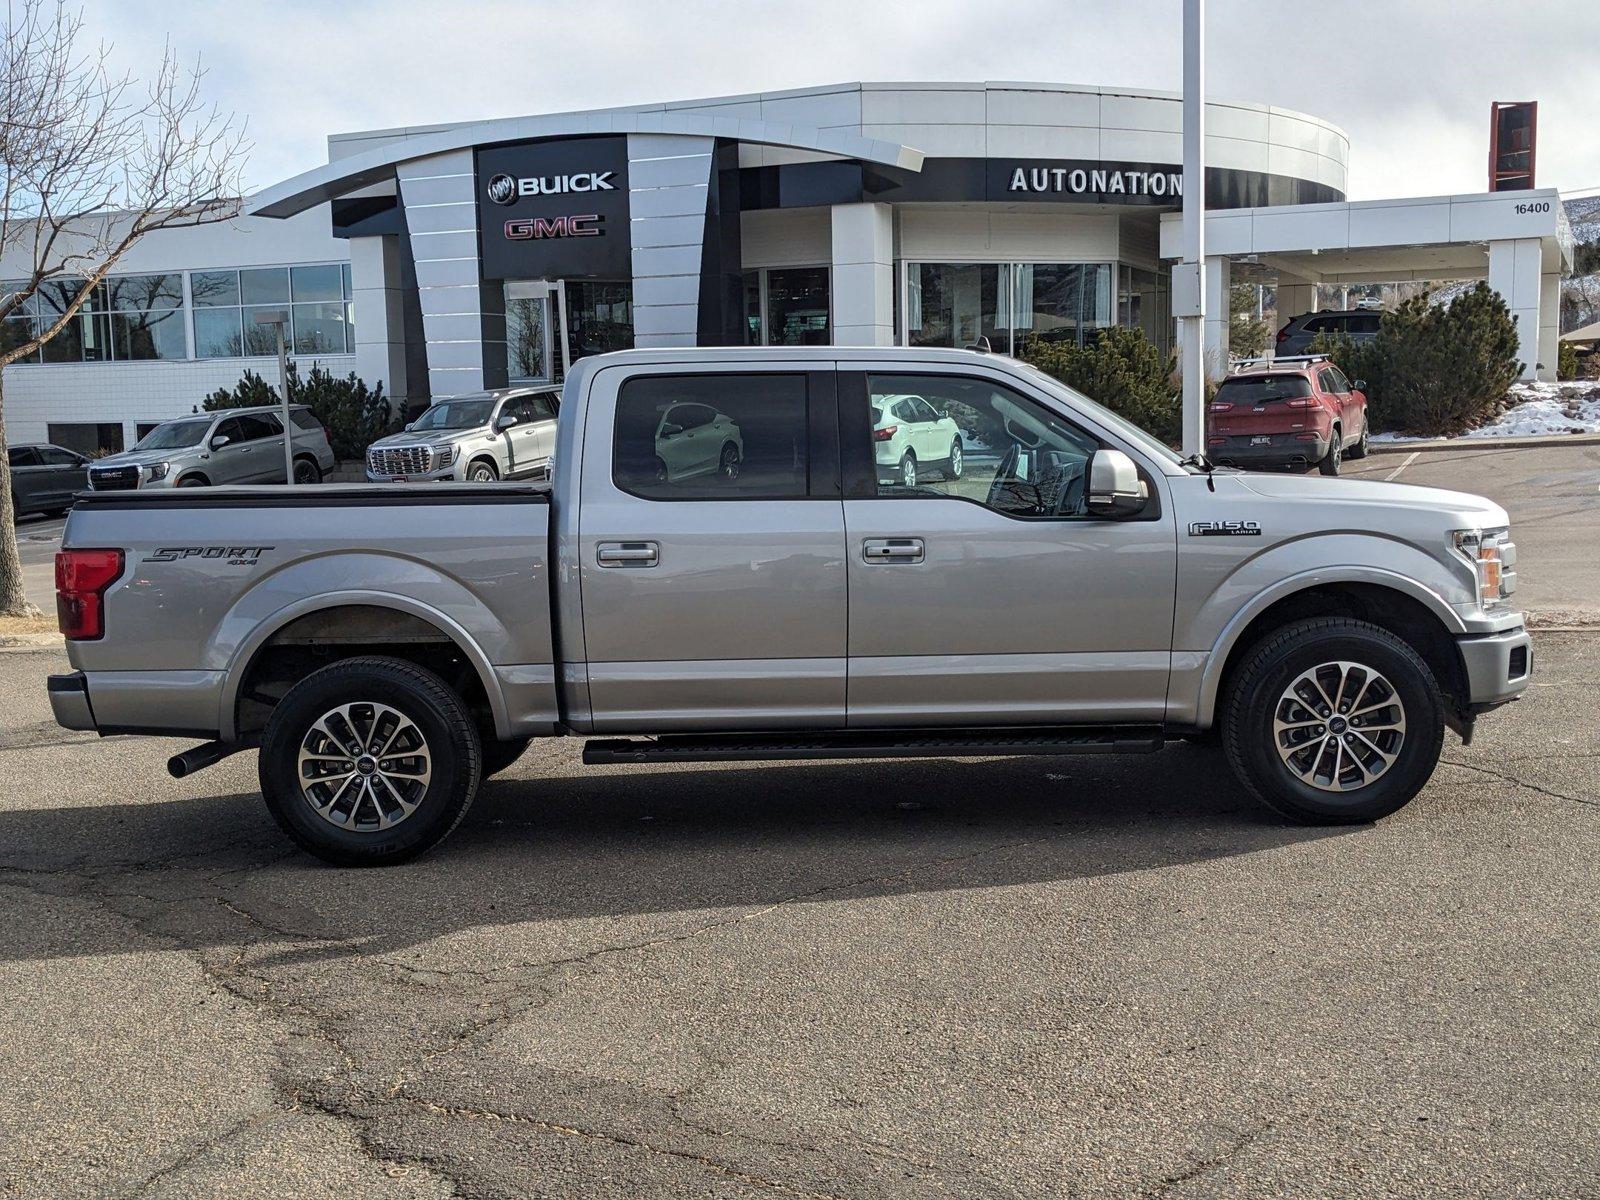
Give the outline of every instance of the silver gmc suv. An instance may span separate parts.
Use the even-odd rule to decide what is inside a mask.
[[[275,406],[220,410],[167,422],[152,429],[132,449],[94,461],[88,471],[88,489],[97,492],[285,482],[281,410]],[[308,407],[296,405],[290,409],[295,484],[317,484],[336,464],[326,431]]]
[[[1516,556],[1504,508],[1476,495],[1367,480],[1252,474],[1197,463],[1038,370],[1004,357],[959,350],[820,347],[634,350],[581,359],[564,384],[552,484],[288,488],[235,492],[89,494],[69,517],[57,566],[59,611],[73,670],[48,682],[55,718],[69,729],[206,738],[168,764],[182,775],[240,749],[259,747],[259,778],[270,812],[292,840],[335,863],[394,863],[434,845],[459,823],[483,779],[509,766],[535,737],[580,736],[588,763],[1149,753],[1174,740],[1216,738],[1242,789],[1293,821],[1368,822],[1397,811],[1428,783],[1449,730],[1468,738],[1478,717],[1527,689],[1534,658],[1516,599]],[[893,420],[933,425],[937,439],[894,441]]]
[[[462,481],[477,482],[548,477],[555,444],[556,420],[560,391],[555,385],[528,388],[504,389],[455,397],[432,404],[400,432],[374,442],[367,450],[366,474],[369,482]]]

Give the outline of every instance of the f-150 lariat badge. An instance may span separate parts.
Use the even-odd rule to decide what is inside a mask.
[[[1247,520],[1224,520],[1222,521],[1197,521],[1189,524],[1188,530],[1189,536],[1260,536],[1262,532],[1259,522]]]

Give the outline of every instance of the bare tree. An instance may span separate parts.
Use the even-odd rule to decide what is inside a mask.
[[[0,276],[11,280],[0,294],[0,320],[11,337],[0,338],[0,388],[5,365],[28,356],[67,327],[106,277],[141,238],[156,230],[225,221],[238,214],[242,163],[246,148],[242,124],[201,99],[202,69],[182,65],[169,44],[154,77],[143,84],[110,68],[107,46],[84,48],[83,17],[60,0],[8,0],[0,56]],[[3,395],[0,391],[0,616],[35,615],[23,592],[5,435]],[[30,312],[28,302],[47,281],[56,281],[48,311]]]

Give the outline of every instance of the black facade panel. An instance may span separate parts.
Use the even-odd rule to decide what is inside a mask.
[[[702,242],[697,321],[697,345],[740,345],[744,343],[741,228],[740,223],[740,176],[737,141],[716,139]]]
[[[610,135],[483,147],[475,153],[481,270],[485,280],[581,278],[622,281],[632,278],[627,146],[626,136]]]

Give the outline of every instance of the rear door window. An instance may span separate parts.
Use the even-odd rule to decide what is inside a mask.
[[[300,429],[313,432],[322,430],[321,424],[309,410],[291,410],[291,421]]]
[[[641,376],[625,381],[618,396],[613,445],[613,481],[621,490],[652,500],[715,500],[798,499],[807,496],[809,463],[808,383],[805,374],[730,374]]]
[[[245,441],[253,441],[278,435],[282,432],[282,427],[276,417],[269,414],[245,414],[236,418],[239,430],[239,439]]]
[[[1344,394],[1350,392],[1350,386],[1347,379],[1337,367],[1330,366],[1323,369],[1321,376],[1321,383],[1324,390],[1335,394]]]
[[[1303,375],[1276,375],[1247,378],[1236,377],[1225,380],[1219,387],[1215,397],[1215,402],[1251,405],[1262,404],[1291,399],[1311,397],[1312,391],[1309,381]]]
[[[9,466],[13,468],[36,466],[40,465],[40,458],[37,450],[31,447],[13,447],[8,449],[8,458]]]

